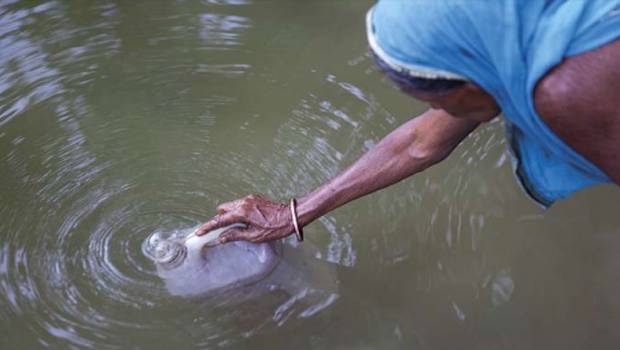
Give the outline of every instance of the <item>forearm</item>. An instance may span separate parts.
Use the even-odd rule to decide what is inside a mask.
[[[298,214],[302,225],[306,225],[322,215],[355,199],[398,182],[405,178],[421,171],[445,158],[467,134],[477,126],[476,122],[461,120],[452,117],[442,110],[429,110],[420,116],[407,122],[382,139],[378,144],[343,172],[319,188],[298,200]]]

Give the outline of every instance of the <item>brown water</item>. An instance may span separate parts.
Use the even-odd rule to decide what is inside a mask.
[[[289,293],[269,292],[258,297],[222,304],[203,299],[172,297],[142,248],[149,234],[185,229],[209,218],[218,202],[257,192],[279,199],[306,193],[347,166],[392,129],[425,108],[398,92],[376,70],[366,52],[363,16],[371,1],[212,0],[194,1],[0,1],[0,349],[588,349],[617,349],[620,343],[620,190],[610,185],[583,192],[545,212],[525,199],[511,175],[500,121],[480,128],[444,163],[420,175],[337,210],[307,228],[307,240],[319,249],[309,266],[328,265],[338,280],[338,292],[325,300],[297,300]]]

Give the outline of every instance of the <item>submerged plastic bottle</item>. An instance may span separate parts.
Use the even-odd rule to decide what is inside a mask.
[[[235,227],[240,227],[244,225],[237,224],[214,230],[200,237],[192,233],[183,239],[160,240],[156,244],[154,251],[154,257],[159,275],[164,279],[167,288],[172,295],[188,295],[211,294],[237,287],[245,286],[264,278],[277,266],[281,258],[281,242],[275,242],[255,244],[243,241],[231,242],[214,246],[208,246],[224,232]]]

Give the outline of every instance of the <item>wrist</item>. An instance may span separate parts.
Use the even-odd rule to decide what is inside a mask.
[[[302,197],[296,198],[297,204],[297,217],[299,225],[303,227],[307,225],[313,221],[320,216],[318,213],[319,212],[315,197],[314,199],[311,193]]]

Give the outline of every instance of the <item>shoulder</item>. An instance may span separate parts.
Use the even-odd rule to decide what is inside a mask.
[[[579,153],[608,173],[610,158],[617,164],[619,159],[611,154],[620,150],[620,39],[602,47],[577,56],[566,58],[562,63],[551,70],[538,83],[534,92],[535,108],[545,123],[565,142]],[[620,174],[611,177],[620,181]]]
[[[597,116],[601,118],[588,118],[588,122],[604,122],[604,118],[610,116],[617,110],[620,96],[620,39],[602,47],[577,56],[567,58],[560,64],[548,72],[537,84],[534,94],[536,108],[544,121],[551,125],[569,120],[578,123],[580,115]]]

